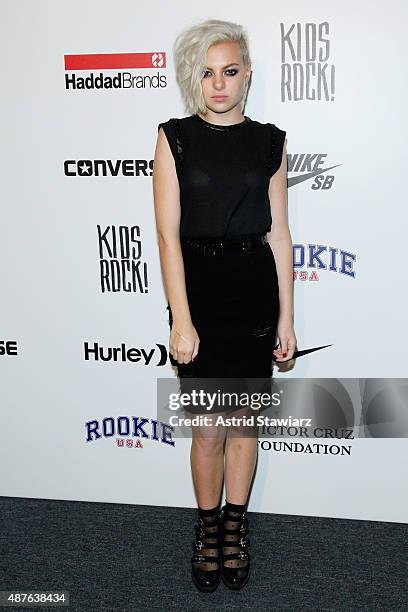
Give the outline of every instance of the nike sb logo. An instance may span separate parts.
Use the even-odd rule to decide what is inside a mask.
[[[331,189],[335,179],[334,173],[329,175],[326,173],[342,164],[339,164],[326,167],[322,167],[327,157],[327,154],[287,154],[288,163],[288,172],[295,173],[303,173],[288,178],[288,188],[310,179],[315,178],[310,187],[315,190],[327,189]]]

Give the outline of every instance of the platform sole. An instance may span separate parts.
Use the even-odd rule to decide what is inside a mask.
[[[204,586],[199,583],[196,579],[193,573],[191,574],[193,582],[198,590],[202,592],[214,592],[217,588],[219,585],[221,578],[220,576],[217,581],[214,585],[208,586]]]
[[[251,574],[251,570],[249,570],[248,574],[245,580],[245,581],[240,584],[229,583],[226,579],[222,573],[222,579],[224,583],[229,589],[234,590],[239,590],[243,588],[247,583],[249,579]]]

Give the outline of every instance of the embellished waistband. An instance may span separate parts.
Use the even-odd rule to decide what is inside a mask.
[[[253,251],[268,244],[266,234],[253,235],[253,234],[234,238],[195,238],[181,237],[180,241],[183,248],[205,255],[220,255],[230,253],[248,253]]]

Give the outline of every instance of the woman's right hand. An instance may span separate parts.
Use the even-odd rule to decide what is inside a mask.
[[[196,330],[192,323],[188,324],[177,325],[173,321],[173,325],[170,333],[169,346],[169,351],[173,358],[180,363],[188,363],[194,359],[198,353],[200,340]]]

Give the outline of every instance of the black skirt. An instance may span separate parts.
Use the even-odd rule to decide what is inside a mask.
[[[268,242],[249,252],[243,253],[225,253],[221,255],[204,255],[188,248],[182,244],[187,296],[192,320],[200,339],[198,354],[194,360],[186,364],[177,362],[170,354],[170,363],[177,368],[178,378],[271,378],[273,370],[273,352],[276,340],[276,330],[279,314],[279,290],[277,272],[273,252]],[[173,324],[173,316],[168,303],[170,329]]]

